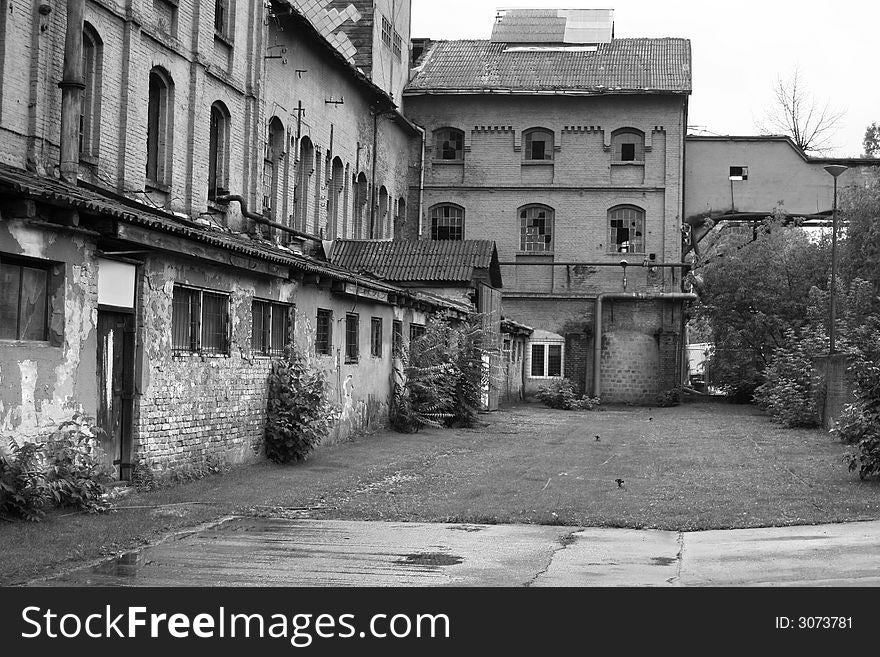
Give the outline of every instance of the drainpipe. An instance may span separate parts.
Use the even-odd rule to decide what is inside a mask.
[[[426,130],[419,126],[415,126],[421,135],[421,143],[420,166],[419,177],[418,216],[418,239],[421,239],[423,234],[423,215],[424,193],[425,168],[426,148]]]
[[[373,145],[372,156],[371,179],[370,202],[370,209],[369,234],[368,239],[373,239],[373,234],[375,230],[376,210],[376,179],[377,157],[377,140],[378,118],[379,113],[377,108],[373,110]]]
[[[64,56],[63,77],[59,85],[62,91],[60,139],[60,171],[62,179],[67,183],[75,185],[78,179],[80,154],[79,148],[80,119],[82,112],[82,98],[85,87],[83,65],[83,42],[82,37],[85,0],[67,0],[67,21]]]
[[[602,334],[602,309],[604,300],[649,300],[672,301],[694,301],[698,299],[697,294],[689,293],[602,293],[597,296],[595,301],[594,332],[593,338],[594,342],[593,365],[593,380],[592,397],[601,397],[601,356]]]
[[[247,201],[240,195],[223,195],[216,198],[217,203],[228,203],[232,201],[236,201],[240,204],[242,215],[257,223],[271,227],[292,235],[308,239],[314,237],[290,227],[284,224],[272,221],[261,215],[248,210]]]

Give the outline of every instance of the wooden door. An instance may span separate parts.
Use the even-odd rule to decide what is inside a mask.
[[[107,465],[111,468],[116,478],[126,481],[130,476],[130,443],[132,427],[134,344],[134,316],[130,314],[98,311],[98,347],[97,351],[98,409],[97,423],[104,433],[101,437],[102,446],[105,452]]]

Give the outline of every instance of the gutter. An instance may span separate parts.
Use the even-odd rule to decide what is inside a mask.
[[[602,340],[602,317],[603,301],[608,300],[649,300],[672,301],[694,301],[698,299],[698,295],[691,293],[603,293],[596,296],[594,313],[593,358],[593,369],[592,374],[593,380],[592,397],[601,397],[601,362]]]

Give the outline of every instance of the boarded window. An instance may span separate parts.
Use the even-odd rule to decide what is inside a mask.
[[[174,288],[172,308],[172,349],[178,352],[197,352],[215,355],[228,355],[229,351],[228,328],[229,324],[228,295],[184,287],[179,285]]]
[[[254,300],[252,304],[252,349],[257,354],[265,356],[278,356],[283,355],[285,347],[289,340],[289,318],[290,306],[266,301]]]
[[[331,354],[332,344],[332,311],[323,309],[318,309],[317,313],[315,346],[316,345],[316,353],[327,355]]]
[[[47,265],[35,261],[14,259],[3,256],[0,260],[0,339],[48,341],[48,328],[49,270]]]
[[[383,352],[383,322],[382,318],[373,317],[371,320],[371,356],[376,357],[381,357]]]
[[[349,313],[346,316],[346,322],[345,329],[346,333],[345,344],[345,358],[347,363],[353,363],[358,361],[359,355],[359,317],[357,314]]]

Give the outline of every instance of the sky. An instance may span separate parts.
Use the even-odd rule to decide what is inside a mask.
[[[780,78],[788,80],[796,69],[812,97],[823,106],[828,101],[833,109],[845,112],[832,141],[835,147],[826,154],[837,157],[856,157],[862,155],[862,138],[869,123],[880,122],[880,82],[876,44],[880,30],[880,3],[876,0],[840,0],[834,3],[811,0],[728,0],[724,2],[681,0],[412,0],[412,36],[439,39],[489,39],[497,8],[522,7],[569,8],[614,8],[615,37],[682,37],[692,40],[693,91],[689,105],[689,124],[693,133],[698,127],[705,134],[759,135],[759,126],[773,100],[773,87]]]

